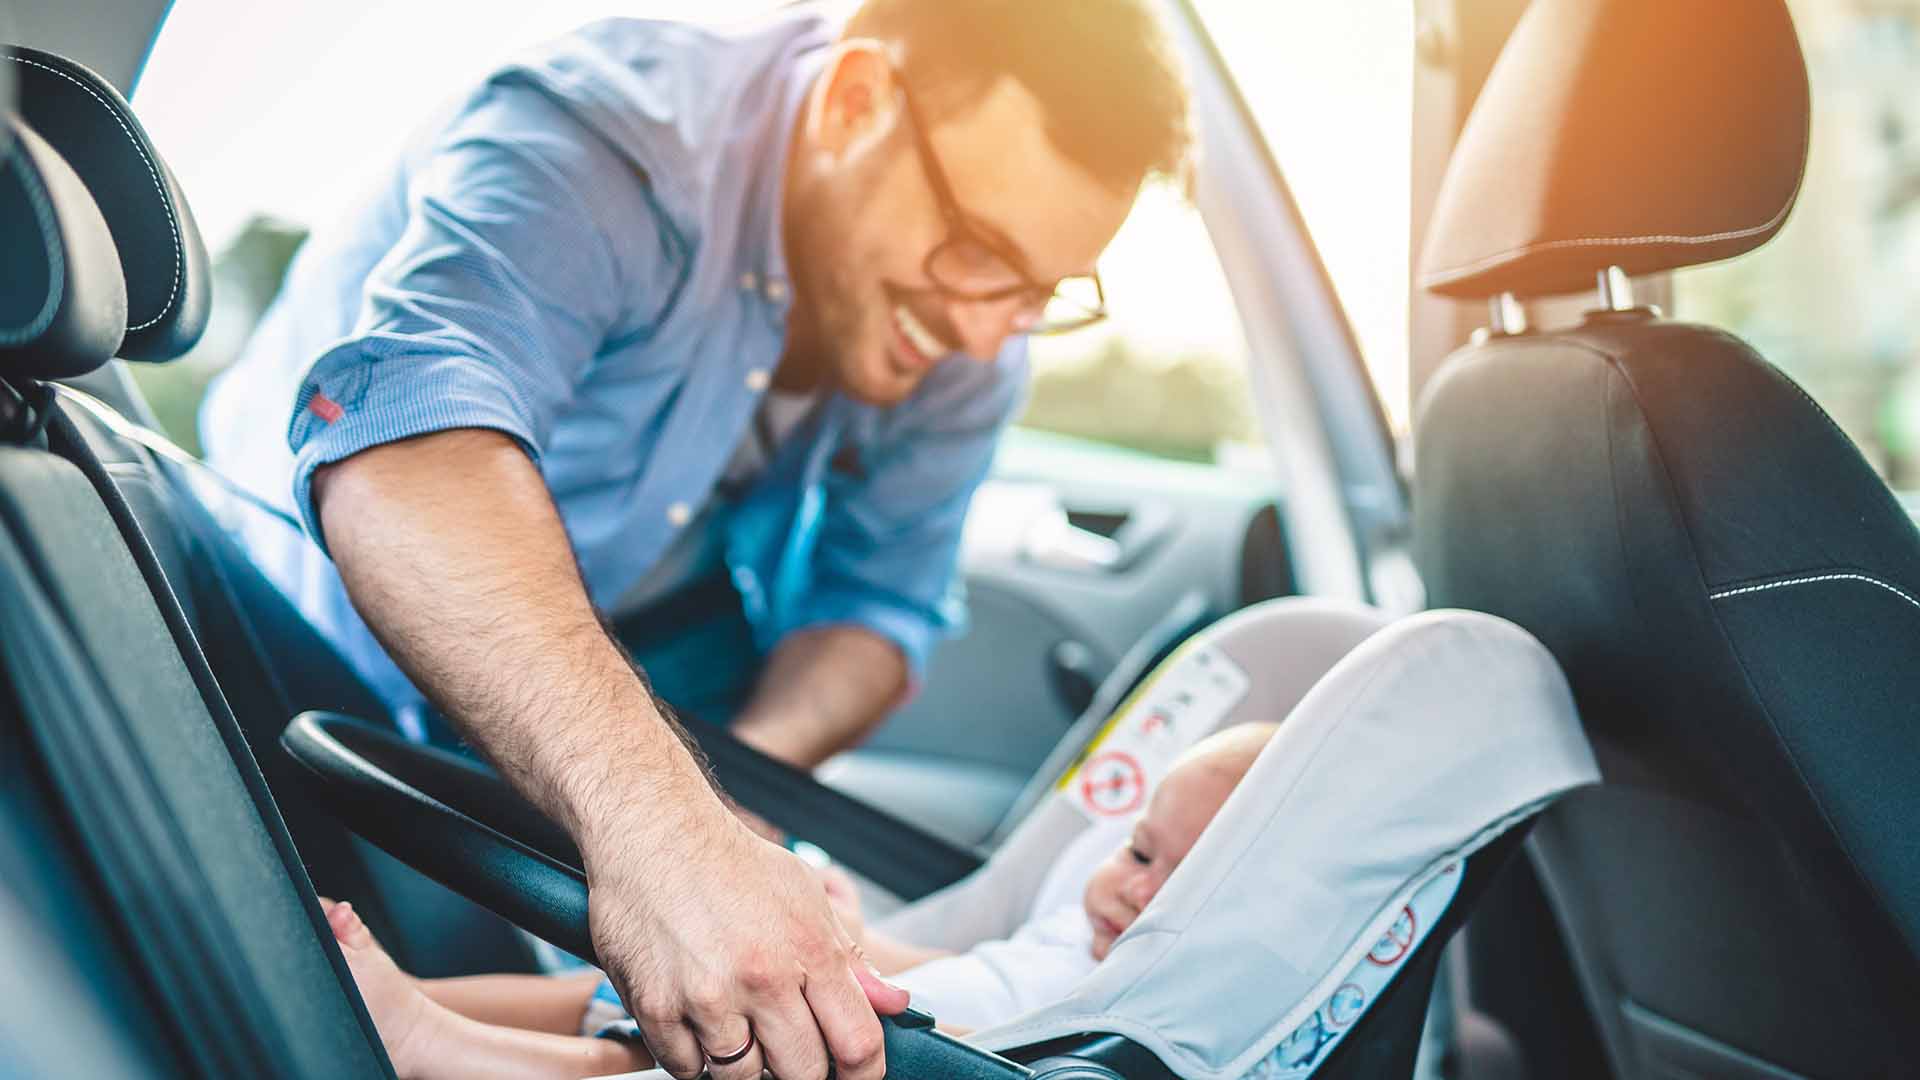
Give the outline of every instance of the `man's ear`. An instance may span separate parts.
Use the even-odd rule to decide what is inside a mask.
[[[840,41],[835,47],[813,93],[808,111],[807,128],[814,145],[839,159],[888,134],[898,119],[899,104],[892,66],[884,43],[872,38],[856,38]]]

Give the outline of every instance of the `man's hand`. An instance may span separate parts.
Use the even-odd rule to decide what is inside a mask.
[[[704,1065],[703,1049],[724,1055],[744,1043],[750,1024],[759,1046],[738,1063],[713,1068],[716,1080],[749,1080],[766,1064],[790,1079],[824,1076],[830,1056],[846,1080],[878,1080],[885,1073],[876,1010],[899,1011],[906,997],[850,962],[851,950],[811,872],[791,854],[754,836],[729,813],[675,729],[602,627],[581,582],[565,532],[539,472],[513,440],[492,431],[454,430],[378,446],[316,471],[313,488],[321,528],[354,604],[394,661],[515,786],[569,830],[586,859],[595,949],[641,1021],[655,1055],[675,1076],[694,1077]]]
[[[698,1075],[710,1054],[730,1054],[753,1036],[757,1046],[738,1062],[710,1067],[715,1080],[758,1078],[763,1067],[780,1077],[824,1077],[830,1054],[838,1077],[879,1079],[884,1073],[881,1033],[873,1012],[896,1013],[908,1003],[905,992],[883,984],[859,956],[855,941],[836,920],[818,878],[799,858],[757,836],[730,817],[714,817],[695,827],[637,831],[627,840],[631,846],[660,843],[660,850],[614,853],[614,864],[638,873],[598,873],[590,866],[592,927],[597,949],[662,1068],[680,1078]]]

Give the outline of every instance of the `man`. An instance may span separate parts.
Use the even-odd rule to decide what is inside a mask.
[[[884,1071],[874,1010],[897,1011],[904,999],[857,964],[819,889],[799,862],[728,815],[666,710],[603,627],[599,612],[617,607],[665,701],[738,711],[734,730],[764,751],[806,766],[861,736],[906,693],[934,638],[953,624],[948,598],[964,511],[1023,389],[1023,333],[1098,317],[1093,266],[1149,174],[1181,172],[1188,140],[1184,83],[1144,0],[869,0],[840,33],[817,12],[794,8],[737,32],[620,19],[590,26],[499,72],[422,131],[385,186],[340,230],[311,239],[243,358],[210,395],[201,426],[214,464],[297,513],[319,549],[263,523],[245,537],[256,558],[405,719],[430,704],[576,838],[586,863],[595,944],[660,1063],[675,1075],[816,1077],[877,1078]]]

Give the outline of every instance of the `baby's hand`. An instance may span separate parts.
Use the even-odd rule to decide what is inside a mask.
[[[865,940],[864,920],[856,883],[845,871],[833,865],[816,868],[830,903],[840,923],[856,944],[864,946]]]

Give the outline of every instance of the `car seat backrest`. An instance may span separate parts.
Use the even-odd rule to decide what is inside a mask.
[[[0,220],[30,225],[0,249],[0,293],[39,300],[35,315],[0,341],[0,395],[11,411],[0,426],[0,675],[36,765],[58,794],[75,859],[95,877],[115,920],[116,937],[101,944],[100,961],[135,974],[121,984],[147,987],[186,1060],[199,1075],[392,1075],[374,1033],[238,732],[207,709],[204,684],[184,660],[172,628],[180,619],[168,596],[153,593],[96,488],[74,463],[49,451],[44,432],[53,402],[40,378],[74,374],[105,362],[122,339],[126,316],[120,256],[84,177],[18,117],[5,117],[15,136],[0,194]]]
[[[1449,169],[1424,268],[1428,287],[1451,296],[1520,299],[1562,293],[1605,276],[1609,302],[1576,327],[1545,332],[1500,328],[1453,355],[1430,382],[1416,415],[1415,552],[1433,603],[1486,610],[1526,626],[1554,652],[1566,672],[1609,782],[1544,814],[1532,843],[1617,1073],[1889,1075],[1907,1071],[1917,1049],[1910,1019],[1920,1007],[1920,854],[1909,838],[1920,809],[1919,760],[1920,534],[1852,444],[1799,387],[1734,336],[1671,321],[1620,296],[1621,273],[1670,269],[1737,254],[1773,236],[1796,200],[1810,114],[1805,69],[1785,6],[1776,0],[1537,0],[1522,19],[1478,101]]]
[[[93,488],[72,464],[41,449],[0,446],[0,608],[5,608],[0,660],[82,838],[95,855],[124,930],[114,956],[159,987],[172,1018],[188,1032],[204,1075],[383,1075],[377,1042],[317,926],[306,884],[288,875],[289,845],[276,844],[271,822],[262,818],[247,780],[177,652],[170,632]]]
[[[288,719],[302,710],[328,709],[373,719],[385,718],[383,705],[265,578],[199,500],[188,476],[117,433],[125,423],[150,420],[120,362],[47,371],[65,383],[52,425],[53,446],[86,472],[137,554],[153,594],[185,615],[173,627],[183,655],[200,669],[208,710],[236,720],[317,885],[352,899],[403,965],[427,975],[468,974],[480,969],[531,970],[535,965],[524,940],[496,917],[453,895],[355,838],[312,801],[274,741]],[[127,104],[110,85],[82,66],[52,54],[21,48],[0,56],[19,77],[22,113],[74,169],[102,209],[131,302],[122,357],[152,362],[173,359],[192,348],[207,323],[211,281],[206,256],[190,208],[167,166]],[[71,386],[105,396],[122,416],[104,425],[94,404],[67,392]]]

